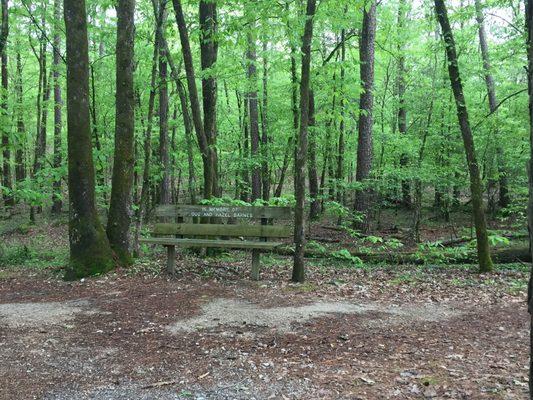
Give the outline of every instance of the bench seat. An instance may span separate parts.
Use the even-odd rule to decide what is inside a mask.
[[[197,247],[202,248],[219,248],[242,249],[250,249],[271,250],[284,244],[280,242],[268,242],[240,240],[222,240],[177,238],[154,237],[148,238],[139,239],[141,243],[153,244],[189,248]]]
[[[169,274],[174,274],[175,268],[176,248],[217,248],[251,250],[252,260],[251,279],[259,280],[260,266],[260,256],[262,252],[270,251],[284,244],[281,240],[290,240],[293,234],[289,224],[275,224],[273,220],[289,220],[293,218],[293,211],[291,207],[263,206],[225,206],[168,204],[158,206],[155,213],[158,220],[151,233],[151,237],[140,239],[140,243],[165,246],[167,251],[167,270]]]

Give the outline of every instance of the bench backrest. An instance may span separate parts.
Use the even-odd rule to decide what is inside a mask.
[[[292,236],[292,229],[287,225],[275,225],[265,224],[265,220],[289,220],[293,218],[293,209],[289,207],[245,206],[220,206],[198,205],[161,205],[156,208],[156,217],[164,221],[156,224],[153,231],[155,235],[204,236],[248,237],[273,238],[286,238]],[[206,224],[192,223],[195,219],[208,217],[217,219],[217,224]]]

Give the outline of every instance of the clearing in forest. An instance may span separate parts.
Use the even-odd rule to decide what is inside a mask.
[[[254,284],[246,278],[249,261],[244,256],[230,261],[179,259],[177,277],[171,279],[152,275],[150,267],[132,276],[120,274],[68,284],[47,272],[24,273],[7,269],[0,278],[0,398],[5,399],[290,399],[481,398],[516,399],[525,397],[527,386],[527,313],[523,303],[523,287],[516,284],[526,278],[526,272],[514,269],[502,270],[490,276],[480,276],[465,269],[418,267],[359,269],[325,269],[311,265],[307,285],[288,284],[288,260],[280,259],[277,268],[265,268],[263,281]]]

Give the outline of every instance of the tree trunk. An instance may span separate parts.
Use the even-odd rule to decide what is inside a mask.
[[[373,158],[373,141],[372,137],[373,117],[374,62],[376,23],[376,2],[372,1],[371,5],[364,12],[360,44],[360,75],[363,88],[360,98],[359,108],[360,112],[358,124],[358,138],[356,180],[366,186],[356,194],[355,210],[362,215],[362,220],[354,225],[363,232],[368,232],[370,220],[370,209],[372,192],[366,183],[370,176]]]
[[[121,264],[127,266],[132,264],[129,235],[132,211],[132,194],[134,159],[135,107],[135,98],[133,77],[134,69],[134,43],[135,27],[134,22],[135,0],[119,0],[117,6],[116,74],[117,85],[116,98],[115,142],[111,197],[107,227],[107,234],[111,247],[117,256]]]
[[[191,204],[197,204],[196,195],[196,176],[194,163],[192,123],[188,105],[186,91],[181,81],[177,84],[177,88],[183,116],[185,132],[185,137],[187,149],[188,173],[188,188]]]
[[[528,209],[529,252],[533,261],[533,0],[525,0],[525,16],[526,26],[527,48],[527,59],[528,63],[527,68],[528,93],[529,105],[528,109],[529,119],[530,157],[528,165],[529,188]],[[529,371],[529,398],[533,400],[533,265],[531,268],[528,289],[528,311],[530,315],[530,348]]]
[[[397,23],[398,31],[398,78],[398,100],[399,104],[398,109],[398,130],[401,136],[407,134],[407,113],[405,100],[406,84],[405,53],[405,47],[403,37],[405,33],[405,24],[407,9],[406,0],[400,0],[398,7],[398,19]],[[411,205],[410,183],[407,179],[403,179],[401,183],[402,193],[402,204],[406,207],[410,207]],[[404,171],[407,166],[409,161],[407,156],[405,153],[400,156],[400,165]]]
[[[42,32],[39,42],[39,52],[38,56],[39,70],[39,77],[37,97],[37,112],[36,135],[36,139],[34,151],[34,159],[32,173],[32,179],[36,176],[42,168],[42,167],[46,153],[46,126],[43,127],[42,117],[44,113],[46,92],[47,88],[46,47],[45,36]],[[40,206],[37,211],[36,207],[32,205],[30,208],[30,221],[35,223],[35,213],[40,210]],[[41,19],[41,25],[44,32],[46,22],[45,17],[45,9],[43,9],[43,13]]]
[[[54,5],[54,20],[53,55],[53,72],[54,94],[54,147],[53,166],[56,171],[57,177],[53,183],[53,196],[52,213],[57,215],[61,213],[62,205],[61,177],[57,174],[61,167],[62,161],[62,140],[61,136],[62,130],[62,95],[59,77],[59,70],[61,63],[60,51],[61,41],[61,35],[59,23],[61,19],[61,0],[55,0]]]
[[[527,58],[528,62],[527,69],[528,91],[529,104],[528,111],[530,124],[529,128],[530,144],[530,157],[528,165],[529,187],[528,212],[529,248],[532,261],[533,259],[533,0],[525,0],[525,16],[526,26],[527,48]],[[533,400],[533,267],[532,265],[528,287],[528,311],[530,315],[530,348],[529,371],[529,398]]]
[[[268,44],[267,40],[263,37],[263,73],[262,84],[263,88],[262,92],[261,121],[261,147],[262,165],[261,169],[262,191],[262,199],[266,202],[268,202],[270,198],[270,173],[268,155],[269,157],[268,116],[268,61],[267,56]]]
[[[20,52],[17,52],[16,58],[17,66],[16,103],[17,133],[17,139],[15,155],[15,177],[17,184],[21,183],[26,177],[26,171],[24,157],[25,146],[27,141],[26,139],[27,134],[24,119],[24,113],[22,73],[22,65]]]
[[[495,113],[497,110],[497,100],[494,79],[491,70],[491,66],[487,39],[484,22],[484,17],[482,7],[480,0],[475,0],[476,18],[478,25],[478,32],[485,76],[485,81],[487,89],[489,108],[490,113]],[[499,198],[498,202],[500,207],[504,208],[508,206],[510,201],[509,196],[507,178],[505,168],[503,164],[503,150],[500,144],[500,140],[501,140],[499,132],[495,132],[496,150],[496,161],[498,169],[499,193]],[[492,193],[489,193],[489,200],[494,199]],[[489,180],[493,180],[491,176]]]
[[[309,192],[311,201],[310,208],[309,219],[314,220],[318,219],[320,212],[320,203],[318,198],[319,192],[316,149],[317,145],[317,135],[315,115],[315,101],[313,89],[309,89],[309,108],[308,127],[310,128],[308,134],[309,138],[308,143],[308,158]]]
[[[143,149],[144,151],[144,162],[140,202],[136,218],[136,222],[133,249],[133,254],[136,258],[140,255],[139,244],[140,230],[147,213],[150,190],[150,169],[151,147],[151,139],[153,124],[153,120],[156,92],[159,51],[159,26],[162,20],[162,16],[158,10],[157,3],[154,2],[154,14],[156,21],[156,28],[153,53],[149,96],[147,118],[147,123],[145,132]]]
[[[162,180],[160,184],[159,204],[171,204],[170,173],[170,150],[168,126],[169,99],[168,96],[168,66],[166,58],[166,51],[163,43],[165,32],[166,11],[165,10],[166,1],[162,0],[159,5],[163,18],[160,28],[159,41],[159,48],[160,52],[159,59],[159,122],[160,126],[159,135],[159,157],[163,172]]]
[[[173,4],[182,47],[182,51],[186,74],[192,117],[195,130],[202,158],[203,165],[204,185],[204,198],[209,199],[212,195],[212,170],[211,159],[210,142],[205,132],[204,127],[196,82],[193,60],[190,44],[188,31],[183,12],[181,0],[173,0]]]
[[[11,148],[8,127],[7,123],[2,132],[2,140],[3,172],[3,185],[7,190],[3,191],[4,206],[10,207],[14,206],[13,187],[11,164]],[[2,93],[2,112],[6,122],[9,118],[8,115],[8,59],[6,46],[4,44],[1,54],[1,85],[3,90]],[[8,14],[8,2],[4,0],[2,3],[2,33],[4,30],[9,31]]]
[[[472,200],[474,222],[476,227],[477,247],[479,262],[479,268],[480,272],[489,272],[493,268],[490,252],[483,200],[482,195],[482,187],[473,138],[469,121],[465,98],[464,98],[462,82],[460,76],[454,38],[448,18],[446,7],[443,0],[435,0],[435,7],[438,19],[441,26],[445,42],[448,61],[448,69],[452,88],[456,104],[459,123],[463,139],[470,176],[470,184]]]
[[[300,87],[300,127],[298,137],[295,161],[295,193],[296,201],[294,227],[294,239],[295,245],[294,262],[292,274],[292,282],[304,282],[305,276],[304,255],[306,242],[305,229],[305,176],[308,141],[309,105],[310,78],[311,58],[311,48],[313,33],[313,21],[316,9],[316,0],[307,0],[306,13],[306,19],[301,49],[302,61]]]
[[[344,176],[344,170],[345,134],[345,96],[344,92],[345,70],[344,64],[346,59],[345,38],[345,29],[342,29],[341,34],[341,56],[340,79],[340,98],[339,105],[340,111],[339,134],[338,145],[337,162],[336,173],[335,177],[337,190],[336,195],[336,199],[339,204],[343,204],[344,194],[345,193],[343,184]]]
[[[65,279],[76,279],[109,271],[114,268],[113,255],[106,235],[97,213],[95,195],[95,174],[92,156],[89,103],[89,69],[87,22],[85,0],[64,0],[64,16],[66,28],[67,46],[67,79],[68,163],[68,180],[70,208],[69,232],[70,252],[70,260]]]
[[[249,89],[247,95],[249,117],[251,152],[252,186],[251,202],[261,198],[261,165],[259,161],[259,145],[260,141],[259,134],[258,96],[257,81],[257,71],[256,62],[257,62],[255,33],[251,31],[256,29],[254,23],[249,29],[247,36],[247,51],[246,55],[247,61],[247,74]]]
[[[278,185],[275,192],[275,197],[280,197],[282,194],[284,184],[291,157],[295,150],[295,140],[298,130],[299,123],[298,96],[298,81],[296,59],[297,50],[291,40],[289,39],[291,63],[290,67],[291,73],[291,106],[293,121],[293,133],[289,135],[285,152]],[[289,25],[288,29],[289,33],[291,29]]]
[[[201,68],[204,73],[202,79],[203,118],[204,126],[204,130],[208,143],[208,168],[205,182],[205,190],[204,197],[208,198],[219,195],[218,177],[218,158],[216,145],[217,127],[217,80],[210,70],[217,63],[218,49],[218,45],[216,37],[218,28],[217,17],[217,3],[209,0],[200,0],[199,7],[200,37]]]

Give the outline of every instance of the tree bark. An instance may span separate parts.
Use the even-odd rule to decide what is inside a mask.
[[[527,46],[527,70],[528,92],[529,105],[528,110],[530,124],[529,127],[530,151],[530,158],[528,164],[529,190],[528,209],[529,252],[533,261],[533,0],[525,0],[525,15]],[[532,264],[528,287],[528,311],[530,315],[530,347],[529,370],[529,398],[533,400],[533,266]]]
[[[62,130],[62,95],[59,71],[61,63],[60,49],[61,43],[61,33],[59,23],[61,19],[61,0],[55,0],[54,5],[54,18],[53,57],[53,72],[54,94],[54,147],[53,166],[56,171],[57,178],[53,183],[52,206],[51,210],[53,214],[60,214],[62,209],[61,178],[57,172],[61,168],[62,160],[62,140],[61,136]]]
[[[291,65],[290,63],[291,79],[291,105],[293,124],[293,132],[289,136],[287,140],[287,147],[286,147],[283,161],[278,185],[275,192],[275,197],[281,197],[286,176],[287,171],[290,163],[291,157],[295,150],[295,141],[298,131],[300,115],[299,117],[298,100],[298,81],[296,57],[297,49],[289,38],[290,52],[290,57]],[[287,26],[289,34],[291,30],[291,25]],[[288,5],[287,10],[288,12]]]
[[[247,95],[248,108],[249,118],[251,151],[252,183],[252,188],[251,201],[253,202],[261,197],[261,165],[259,161],[260,150],[259,147],[260,140],[259,135],[259,128],[257,76],[257,69],[256,65],[257,61],[255,33],[251,31],[256,28],[254,23],[247,34],[247,51],[246,55],[247,61],[247,74],[249,89]]]
[[[186,90],[181,81],[177,84],[177,88],[183,116],[185,132],[185,137],[187,149],[188,173],[188,188],[191,204],[197,204],[196,195],[196,176],[194,163],[193,140],[192,123],[187,100]]]
[[[158,46],[160,51],[159,60],[159,150],[159,157],[163,172],[162,180],[160,184],[159,204],[171,204],[170,171],[170,145],[168,127],[169,99],[168,94],[168,68],[166,50],[163,44],[165,32],[164,28],[166,19],[166,0],[161,0],[159,7],[163,19],[160,25],[159,42]]]
[[[43,166],[44,159],[46,155],[46,147],[47,137],[46,132],[47,128],[46,123],[43,119],[47,118],[47,104],[49,96],[49,89],[47,75],[47,64],[46,41],[44,31],[46,22],[45,15],[46,8],[43,8],[41,23],[43,31],[40,37],[39,44],[39,53],[38,57],[39,67],[39,79],[37,99],[37,111],[36,140],[34,154],[34,160],[32,174],[33,179],[39,173]],[[30,208],[30,221],[35,223],[35,213],[41,211],[41,207],[36,207],[32,205]]]
[[[139,246],[139,240],[141,227],[147,213],[149,196],[150,196],[150,173],[151,143],[156,92],[159,52],[159,25],[161,24],[162,18],[156,3],[154,1],[154,13],[156,24],[153,54],[149,96],[147,116],[147,123],[144,138],[144,143],[143,147],[144,153],[144,161],[142,183],[140,201],[136,219],[133,249],[133,256],[138,257],[140,253]]]
[[[121,264],[127,266],[132,264],[129,235],[132,212],[132,194],[134,159],[135,107],[135,98],[133,77],[134,71],[134,45],[135,27],[134,22],[135,0],[119,0],[117,4],[116,75],[117,84],[116,97],[115,142],[111,197],[107,227],[107,234],[111,246]]]
[[[373,141],[372,137],[373,117],[374,62],[375,50],[376,16],[376,2],[372,0],[370,6],[364,12],[360,44],[360,75],[363,88],[360,98],[359,108],[360,112],[358,124],[358,142],[356,176],[356,180],[366,186],[365,182],[369,179],[372,167],[373,157]],[[370,188],[366,187],[356,193],[355,210],[362,215],[362,220],[354,225],[363,232],[368,232],[370,220],[370,209],[372,192]]]
[[[261,121],[261,148],[262,164],[261,169],[262,191],[262,199],[266,202],[268,202],[270,198],[270,189],[271,185],[270,178],[269,159],[268,161],[269,151],[269,142],[270,142],[268,134],[268,60],[267,56],[268,44],[267,40],[263,38],[262,48],[263,52],[263,63],[262,92]]]
[[[338,145],[337,162],[335,178],[337,190],[336,201],[342,205],[345,191],[342,183],[344,178],[344,172],[345,132],[345,98],[344,91],[345,69],[344,64],[346,59],[345,34],[345,29],[342,29],[341,34],[341,56],[340,79],[340,98],[339,105],[340,111],[339,134]]]
[[[400,0],[398,7],[398,18],[397,22],[398,32],[398,84],[398,100],[399,104],[398,109],[398,130],[401,136],[407,134],[407,112],[405,99],[406,85],[405,50],[405,46],[403,36],[405,33],[405,26],[407,10],[406,11],[407,5],[406,0]],[[410,184],[407,179],[403,179],[401,183],[402,195],[402,204],[406,207],[411,207],[411,201]],[[404,171],[409,162],[408,157],[404,152],[400,157],[400,165]]]
[[[9,25],[9,3],[8,5],[9,0],[1,0],[1,10],[2,8],[1,16],[0,39],[0,54],[3,53],[7,44],[10,26]]]
[[[64,16],[66,28],[67,46],[67,80],[68,164],[68,179],[70,208],[69,227],[70,261],[65,278],[70,280],[106,272],[114,268],[113,255],[106,234],[97,214],[95,196],[95,174],[92,156],[89,103],[89,65],[86,9],[84,0],[64,0]]]
[[[7,190],[3,191],[4,206],[9,207],[14,206],[13,185],[11,163],[11,147],[8,127],[7,123],[2,132],[2,145],[3,167],[3,185]],[[3,46],[1,46],[1,84],[3,89],[1,103],[2,101],[2,112],[6,121],[8,120],[8,59],[5,41]],[[0,39],[4,41],[3,33],[5,29],[6,33],[9,29],[8,14],[8,4],[7,0],[3,0],[1,5],[2,9],[2,35]],[[7,33],[4,40],[7,41]]]
[[[203,116],[204,130],[208,143],[208,169],[205,183],[206,191],[203,195],[207,198],[219,195],[218,170],[218,157],[216,145],[217,127],[217,81],[211,69],[216,65],[218,54],[218,45],[216,37],[218,28],[217,15],[217,3],[211,0],[200,0],[199,7],[201,68],[203,73],[202,83]]]
[[[210,148],[211,143],[204,129],[204,124],[202,120],[202,114],[198,94],[192,54],[190,44],[188,31],[184,16],[181,0],[173,0],[173,4],[182,47],[182,51],[185,68],[191,110],[193,122],[202,158],[203,165],[204,185],[204,198],[209,199],[212,195],[213,181],[212,170],[212,152]]]
[[[309,108],[310,77],[311,61],[311,48],[313,33],[313,21],[316,9],[316,0],[307,0],[306,13],[306,19],[301,49],[302,59],[300,87],[300,126],[295,157],[295,193],[296,201],[294,227],[294,239],[295,245],[294,262],[292,274],[292,282],[304,282],[305,278],[305,274],[304,255],[306,242],[305,229],[305,183],[308,140]]]
[[[314,92],[311,88],[309,91],[309,108],[308,127],[311,129],[308,129],[308,161],[309,191],[311,202],[310,207],[309,220],[317,220],[320,214],[319,189],[317,165],[317,157],[316,153],[317,145],[317,135],[315,115],[315,101]]]
[[[15,177],[17,184],[21,183],[26,177],[26,171],[24,157],[25,147],[27,140],[26,135],[27,137],[26,127],[24,121],[23,87],[22,76],[23,71],[20,52],[18,51],[16,56],[17,70],[16,97],[17,138],[15,154]]]
[[[448,61],[448,69],[452,88],[456,104],[459,123],[463,139],[470,176],[470,184],[472,200],[474,222],[476,230],[477,248],[480,272],[487,272],[491,271],[493,267],[490,252],[484,207],[482,195],[482,187],[478,164],[476,157],[475,147],[469,120],[458,64],[458,60],[452,31],[448,18],[446,7],[443,0],[435,0],[435,7],[438,19],[441,26],[445,42]]]
[[[497,110],[497,100],[494,79],[491,70],[491,66],[483,12],[480,0],[475,0],[476,18],[478,25],[478,32],[485,76],[485,81],[487,89],[489,108],[490,113],[495,113]],[[495,133],[496,149],[496,161],[498,169],[499,195],[498,203],[500,207],[504,208],[508,206],[510,202],[508,187],[507,177],[505,168],[503,164],[503,150],[500,144],[500,135],[497,130]],[[489,185],[489,201],[493,202],[494,195],[490,191],[490,187],[495,185]],[[492,176],[488,180],[493,181]],[[490,207],[491,210],[494,206]]]

